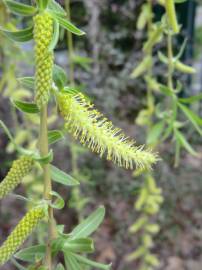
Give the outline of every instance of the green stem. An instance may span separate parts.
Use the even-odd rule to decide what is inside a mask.
[[[172,100],[172,119],[171,119],[174,131],[175,134],[175,122],[177,118],[177,109],[178,111],[177,102],[177,98],[175,92],[174,94],[173,76],[174,71],[173,56],[172,36],[172,35],[169,30],[167,37],[168,58],[168,79],[167,86],[173,91]],[[176,150],[174,166],[177,167],[179,162],[179,147],[180,147],[177,143],[175,151]]]
[[[69,59],[70,75],[70,83],[73,87],[75,83],[74,78],[74,65],[73,56],[74,52],[73,41],[73,37],[71,32],[69,30],[67,33],[67,37],[68,53]],[[65,6],[67,15],[67,19],[70,21],[71,21],[71,17],[70,4],[70,0],[65,0]]]
[[[73,57],[74,53],[73,36],[71,32],[69,30],[67,33],[67,42],[68,52],[70,72],[70,85],[73,86],[75,85],[75,74],[74,76],[75,69]],[[72,141],[70,149],[71,151],[72,160],[71,158],[72,164],[72,170],[74,175],[76,175],[78,173],[77,160],[77,154],[75,149],[74,148],[74,142]],[[71,13],[70,4],[70,0],[65,0],[65,7],[67,15],[67,18],[70,22],[71,20]]]
[[[167,41],[168,57],[168,87],[171,89],[173,89],[173,73],[174,69],[173,62],[173,55],[172,40],[172,36],[170,32],[169,32],[167,36]]]
[[[41,108],[40,117],[40,126],[39,147],[41,156],[45,156],[48,155],[49,150],[48,143],[48,137],[47,116],[47,105],[45,105]],[[55,223],[53,215],[53,211],[52,207],[49,206],[48,211],[48,237],[47,242],[46,257],[45,262],[47,269],[48,270],[52,270],[52,265],[51,246],[51,241],[54,239],[55,235]],[[44,199],[50,202],[52,198],[51,194],[52,188],[51,177],[50,168],[50,164],[44,164],[43,167],[44,188]]]
[[[147,85],[147,105],[148,109],[152,116],[153,112],[154,105],[153,100],[152,90],[148,82]],[[149,14],[150,12],[147,26],[148,39],[149,38],[152,31],[152,1],[150,0],[148,0]],[[148,76],[148,77],[152,78],[153,72],[152,73],[153,67],[153,63],[149,66],[147,74]],[[147,52],[148,53],[144,56],[150,56],[152,59],[152,46]],[[149,133],[150,130],[152,125],[152,121],[150,121],[150,122],[147,129],[147,133]]]

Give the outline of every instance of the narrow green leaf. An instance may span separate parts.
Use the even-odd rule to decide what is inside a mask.
[[[13,258],[15,257],[13,257],[10,259],[13,265],[19,270],[28,270],[22,266],[22,265],[17,262],[18,261]]]
[[[192,104],[201,100],[202,100],[202,94],[200,94],[186,98],[179,98],[179,101],[186,104]]]
[[[49,0],[36,0],[38,6],[41,11],[42,11],[46,9],[49,3]]]
[[[0,127],[2,127],[7,136],[13,145],[14,145],[15,149],[18,149],[19,151],[19,147],[16,143],[12,135],[11,134],[11,133],[8,128],[1,119],[0,122]]]
[[[56,209],[60,209],[64,208],[65,204],[65,203],[63,199],[60,195],[60,194],[55,191],[51,191],[50,194],[51,195],[53,196],[51,197],[56,197],[56,200],[48,204],[53,208]]]
[[[68,186],[72,186],[79,185],[79,182],[73,178],[73,177],[62,171],[56,167],[52,165],[51,166],[51,174],[53,181],[54,181],[61,184]]]
[[[145,57],[144,57],[142,61],[138,64],[132,72],[130,76],[132,78],[137,78],[145,73],[148,69],[149,68],[150,68],[152,64],[152,60],[151,56],[147,56]]]
[[[164,121],[159,121],[161,122],[156,123],[151,129],[148,135],[147,139],[147,143],[148,145],[151,144],[156,143],[162,133],[164,129]]]
[[[53,30],[53,34],[51,42],[50,42],[48,50],[51,51],[53,51],[55,48],[58,42],[59,36],[59,24],[55,19],[54,21]]]
[[[68,270],[83,270],[83,269],[82,265],[78,263],[75,257],[69,252],[67,253],[65,253],[64,256],[65,260],[65,264]]]
[[[79,239],[67,239],[64,243],[63,248],[62,248],[64,252],[68,252],[83,253],[90,253],[94,251],[94,247],[93,240],[89,238],[81,238]]]
[[[151,35],[147,41],[144,45],[143,49],[146,53],[147,52],[153,48],[155,44],[158,44],[156,43],[160,42],[163,31],[163,28],[161,24],[156,24],[155,27],[156,25],[155,31],[154,29]]]
[[[179,3],[183,3],[187,1],[188,0],[175,0],[174,2],[178,4]]]
[[[178,140],[182,147],[184,147],[188,152],[194,156],[198,156],[198,154],[192,147],[188,142],[183,134],[183,132],[182,134],[179,130],[175,129],[175,134],[174,132],[176,140]]]
[[[182,104],[178,103],[178,105],[183,112],[193,125],[200,135],[202,135],[202,129],[199,127],[202,126],[202,118],[201,118],[197,115],[191,110],[189,108]]]
[[[73,255],[76,260],[77,258],[77,261],[83,264],[88,265],[97,269],[109,270],[111,268],[112,264],[107,265],[95,262],[91,260],[87,259],[87,258],[77,254],[72,254],[72,257]]]
[[[79,225],[74,228],[74,229],[70,234],[71,239],[73,239],[87,237],[97,230],[97,229],[102,222],[104,218],[105,214],[105,208],[102,206],[96,210],[88,217],[82,221]]]
[[[80,90],[74,87],[68,86],[65,87],[61,90],[62,92],[71,94],[75,95],[79,93],[80,91]]]
[[[37,11],[37,9],[35,7],[28,5],[23,4],[16,1],[9,0],[5,0],[5,2],[7,6],[10,10],[12,13],[23,16],[30,16],[34,15]]]
[[[167,96],[172,96],[173,94],[172,88],[171,90],[169,87],[168,87],[164,85],[159,84],[159,90],[164,94]]]
[[[59,66],[58,65],[54,65],[53,72],[53,78],[54,82],[59,89],[63,88],[67,82],[67,78],[65,70]]]
[[[46,248],[45,245],[34,245],[36,246],[29,247],[21,250],[15,254],[15,258],[19,259],[23,261],[31,263],[35,263],[37,258],[37,260],[39,260],[43,259],[45,255]]]
[[[59,3],[54,0],[50,0],[48,5],[48,9],[58,13],[59,14],[63,15],[64,17],[66,14],[66,12]]]
[[[36,104],[34,103],[25,102],[17,100],[12,100],[13,105],[18,109],[23,112],[33,114],[39,113],[39,110]]]
[[[33,77],[20,77],[22,78],[18,78],[19,83],[24,87],[32,90],[33,89],[35,88],[35,78]]]
[[[64,266],[60,263],[61,264],[59,264],[56,266],[56,270],[65,270]]]
[[[64,138],[64,137],[63,133],[59,130],[50,130],[52,131],[48,131],[48,141],[49,145],[53,144]]]
[[[32,26],[25,29],[16,31],[12,32],[14,31],[9,31],[0,27],[0,31],[2,31],[5,36],[6,36],[13,41],[20,42],[24,42],[29,41],[33,39],[33,28]]]
[[[68,22],[67,18],[58,13],[51,10],[50,13],[54,19],[58,21],[58,22],[61,26],[62,27],[76,35],[80,36],[85,34],[85,32],[84,32],[78,28],[69,21]]]

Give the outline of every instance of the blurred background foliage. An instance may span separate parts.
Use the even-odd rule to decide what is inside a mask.
[[[71,0],[71,13],[72,21],[87,33],[84,38],[73,37],[75,54],[87,58],[75,59],[75,80],[77,85],[85,93],[90,95],[98,108],[129,135],[136,138],[138,144],[145,142],[145,128],[136,125],[135,120],[139,112],[144,108],[146,99],[146,87],[143,79],[131,79],[129,75],[142,56],[142,45],[146,38],[146,32],[136,30],[137,19],[144,1],[140,0]],[[98,247],[96,257],[98,261],[113,262],[113,270],[135,269],[136,263],[127,264],[124,257],[132,251],[138,242],[135,235],[130,236],[128,229],[136,218],[134,203],[141,185],[141,177],[134,179],[131,172],[117,168],[111,163],[100,159],[77,144],[69,137],[58,144],[54,145],[55,155],[53,163],[65,171],[71,171],[81,182],[81,187],[69,190],[59,186],[55,187],[70,202],[63,210],[62,214],[56,216],[58,223],[65,223],[67,231],[80,219],[98,204],[105,204],[107,211],[107,216],[104,223],[95,237]],[[202,156],[195,158],[186,153],[182,154],[179,168],[173,168],[174,158],[174,151],[169,142],[165,142],[160,148],[162,160],[156,167],[154,172],[158,185],[162,188],[165,199],[158,218],[162,230],[156,235],[154,251],[159,256],[161,264],[159,269],[170,270],[201,270],[202,258],[202,200],[201,196],[202,190]],[[29,116],[23,116],[17,111],[11,109],[9,98],[29,98],[33,95],[21,85],[16,78],[22,76],[33,76],[33,65],[32,42],[18,48],[0,34],[0,118],[11,128],[17,142],[32,148],[38,135],[33,124],[38,120]],[[184,58],[187,63],[194,63],[197,69],[197,74],[192,78],[185,76],[179,78],[187,84],[182,94],[188,96],[199,93],[202,87],[201,75],[202,69],[202,41],[201,37],[202,27],[200,2],[197,7],[195,1],[188,1],[188,3],[179,5],[179,16],[183,26],[182,37],[189,36],[188,46],[184,54]],[[2,242],[19,218],[19,214],[25,207],[25,202],[18,200],[16,204],[11,196],[4,200],[4,207],[0,201],[0,236]],[[16,153],[0,128],[0,156],[1,162],[0,175],[2,180]],[[0,25],[14,30],[16,23],[19,27],[30,23],[26,18],[21,22],[17,16],[11,18],[1,1],[0,6]],[[67,38],[65,34],[61,36],[59,45],[56,50],[56,63],[61,64],[69,75],[69,62],[67,50]],[[30,192],[36,196],[41,192],[42,186],[40,178],[34,180],[31,175],[26,180],[25,186],[19,187],[20,191],[29,196]],[[190,127],[186,132],[194,148],[200,153],[202,152],[201,139]],[[159,63],[155,68],[154,73],[160,80],[164,80],[166,69]],[[53,128],[60,124],[50,111],[49,125]],[[161,13],[160,7],[156,5],[155,10],[157,18]],[[155,55],[166,45],[162,44],[156,47]],[[201,104],[195,107],[197,113],[201,114]],[[177,49],[181,42],[180,38],[175,45]],[[66,4],[61,0],[60,5]],[[192,17],[189,16],[191,12],[192,7]],[[29,3],[25,0],[20,2]]]

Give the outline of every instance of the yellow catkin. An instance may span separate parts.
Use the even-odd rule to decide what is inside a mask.
[[[34,30],[35,50],[36,72],[35,76],[36,100],[38,107],[40,107],[47,103],[49,98],[49,92],[51,88],[52,84],[52,80],[53,58],[53,52],[49,51],[49,46],[51,42],[53,34],[53,20],[47,12],[44,12],[39,14],[34,17]]]
[[[151,165],[157,161],[157,156],[149,150],[143,150],[143,146],[138,147],[134,145],[134,141],[126,137],[119,128],[115,128],[111,122],[106,119],[103,115],[93,108],[94,107],[90,102],[86,101],[85,97],[80,93],[76,95],[64,94],[59,94],[58,99],[60,110],[65,120],[65,126],[67,131],[71,132],[74,137],[79,140],[83,145],[87,145],[92,151],[98,153],[101,157],[106,151],[107,155],[107,160],[112,160],[116,164],[122,167],[133,169],[135,163],[137,167],[144,168],[150,168]]]
[[[16,160],[14,161],[7,175],[0,184],[0,199],[2,199],[4,197],[10,192],[21,182],[23,177],[27,175],[30,171],[33,165],[33,161],[32,157],[28,156],[23,156]]]
[[[13,231],[8,237],[7,239],[0,248],[0,266],[6,263],[10,258],[19,248],[24,242],[28,236],[32,233],[33,230],[41,219],[44,217],[44,212],[43,208],[35,208],[31,210],[22,218],[22,219]]]

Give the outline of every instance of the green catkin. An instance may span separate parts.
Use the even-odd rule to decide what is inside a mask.
[[[178,23],[177,18],[175,7],[175,3],[174,0],[166,0],[165,3],[166,12],[169,24],[171,28],[175,34],[179,33],[180,28],[179,27]]]
[[[33,165],[33,161],[32,157],[28,156],[23,156],[16,160],[14,161],[7,175],[0,184],[0,199],[1,199],[7,195],[9,193],[21,182],[23,177],[27,175],[30,171]]]
[[[24,242],[31,233],[33,230],[44,216],[44,209],[42,208],[33,208],[35,209],[30,210],[22,219],[13,231],[8,237],[7,239],[0,248],[0,266],[6,263],[10,258],[19,248]]]
[[[119,128],[115,128],[110,121],[107,120],[103,115],[93,108],[94,106],[89,102],[85,98],[81,93],[76,95],[66,94],[58,94],[58,101],[60,110],[66,122],[64,127],[73,134],[74,138],[79,139],[82,144],[87,146],[94,152],[98,153],[102,157],[105,152],[107,153],[107,160],[112,160],[116,164],[122,167],[133,169],[135,163],[136,167],[149,169],[153,163],[157,162],[157,156],[149,150],[143,150],[143,146],[138,147],[134,145],[134,141],[126,137]]]
[[[49,92],[51,88],[52,84],[52,80],[53,58],[53,52],[49,50],[49,46],[51,42],[53,34],[53,20],[49,14],[45,12],[35,15],[34,22],[34,29],[35,51],[36,70],[35,79],[36,96],[35,99],[37,104],[39,108],[48,103],[49,96]]]

